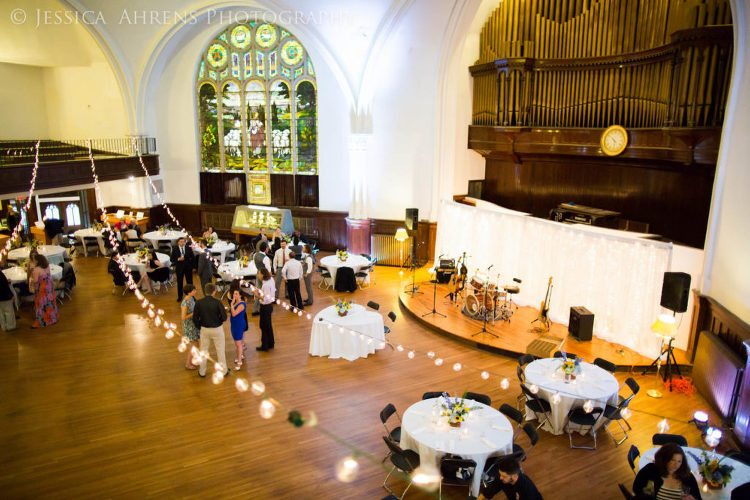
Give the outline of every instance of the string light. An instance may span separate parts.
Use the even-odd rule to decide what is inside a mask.
[[[236,382],[235,380],[235,385],[236,389],[240,392],[245,392],[249,389],[249,384],[247,380],[243,378],[237,378]]]
[[[174,337],[174,333],[171,329],[167,329],[165,333],[165,338],[167,339],[171,339]]]
[[[351,456],[338,460],[335,469],[336,476],[339,481],[347,483],[352,482],[356,477],[359,469],[359,465],[355,458]]]
[[[435,353],[433,351],[429,351],[427,354],[427,357],[431,359],[435,357]]]
[[[443,359],[441,358],[436,358],[434,362],[435,365],[437,366],[441,366],[443,363]]]
[[[273,417],[276,409],[274,404],[270,401],[266,399],[261,402],[259,409],[260,416],[265,419],[269,419]]]
[[[531,384],[533,385],[528,386],[529,391],[533,394],[537,394],[539,390],[538,386],[535,384]]]
[[[415,357],[415,352],[412,350],[410,350],[407,355],[408,358],[410,359],[414,359]]]
[[[561,401],[561,396],[559,392],[555,392],[550,401],[553,404],[559,404]]]
[[[631,408],[627,407],[620,412],[620,415],[625,419],[629,419],[632,414]],[[666,422],[666,418],[664,421]]]
[[[485,371],[482,371],[481,374],[481,378],[485,380],[487,380],[491,377],[490,376],[489,372]]]
[[[593,404],[592,400],[589,399],[584,403],[583,408],[586,413],[591,413],[593,410]]]
[[[40,140],[38,140],[35,145],[35,153],[34,166],[32,170],[29,192],[22,210],[27,213],[31,205],[32,197],[35,190],[36,181],[39,165],[39,152]],[[22,218],[19,216],[19,221],[13,229],[9,238],[6,242],[4,247],[0,251],[0,261],[10,252],[13,242],[20,238],[21,229],[23,224]]]
[[[258,380],[252,382],[251,388],[251,392],[256,396],[258,396],[262,395],[265,391],[265,387],[264,383]]]
[[[665,418],[659,422],[657,426],[659,433],[666,433],[669,429],[670,427],[668,422],[666,418]]]
[[[403,346],[399,344],[396,348],[397,351],[401,352],[405,349],[404,348]]]
[[[508,378],[503,378],[500,384],[501,389],[505,390],[509,388],[510,384]]]
[[[224,373],[222,372],[217,371],[213,373],[212,378],[212,382],[216,385],[220,384],[224,379]]]
[[[461,370],[462,366],[461,363],[455,363],[452,368],[453,368],[453,370],[457,372]]]

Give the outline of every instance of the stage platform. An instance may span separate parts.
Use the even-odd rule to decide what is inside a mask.
[[[445,297],[449,292],[448,285],[437,284],[436,311],[447,317],[429,314],[433,306],[433,284],[428,281],[416,281],[421,294],[413,295],[404,290],[410,287],[411,281],[404,279],[399,296],[400,305],[419,321],[436,332],[482,349],[513,357],[517,357],[526,353],[527,345],[544,335],[565,339],[562,348],[591,362],[599,356],[616,364],[619,370],[627,371],[649,366],[653,361],[624,346],[594,337],[591,341],[579,341],[569,333],[566,326],[552,322],[549,332],[541,332],[536,329],[540,322],[531,323],[538,315],[538,309],[527,306],[518,307],[509,322],[488,322],[486,330],[498,336],[496,338],[484,333],[475,336],[471,335],[482,330],[482,321],[472,319],[462,313],[459,307],[452,303]],[[674,349],[676,360],[680,367],[691,367],[684,350]]]

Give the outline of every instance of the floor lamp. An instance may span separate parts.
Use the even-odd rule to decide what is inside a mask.
[[[671,385],[672,369],[673,365],[679,376],[681,375],[674,356],[672,344],[676,330],[675,318],[674,315],[662,314],[657,319],[650,329],[655,333],[660,336],[662,340],[659,355],[649,367],[656,365],[657,369],[657,376],[658,378],[662,357],[667,354],[664,378],[665,383],[669,378],[670,388],[671,392]],[[653,389],[646,392],[649,396],[657,398],[661,397],[662,393],[658,389]],[[648,367],[643,373],[644,375]],[[666,342],[666,349],[664,346]]]
[[[398,228],[395,234],[395,239],[399,242],[400,260],[401,264],[401,268],[400,274],[403,275],[403,267],[404,263],[403,254],[403,244],[408,238],[408,234],[405,228]]]

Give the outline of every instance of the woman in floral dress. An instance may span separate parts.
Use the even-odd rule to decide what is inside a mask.
[[[31,328],[37,328],[51,325],[57,322],[58,318],[58,310],[56,305],[54,288],[48,261],[43,255],[33,255],[32,259],[33,265],[29,286],[37,294],[34,301],[35,311],[35,320]]]
[[[198,290],[191,284],[186,284],[183,290],[184,297],[181,303],[181,314],[183,330],[183,336],[188,340],[191,345],[189,347],[195,346],[197,349],[199,338],[199,332],[193,321],[193,313],[195,305],[195,296]],[[195,370],[199,368],[192,363],[192,350],[190,347],[187,352],[187,356],[185,368],[189,370]]]

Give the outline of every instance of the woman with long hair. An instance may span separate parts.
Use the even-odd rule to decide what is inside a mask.
[[[687,459],[684,452],[680,446],[674,443],[667,443],[656,452],[653,463],[646,464],[638,473],[633,484],[634,495],[638,498],[664,500],[701,500],[701,496],[697,481],[690,471],[687,463]]]
[[[232,291],[232,297],[230,305],[230,324],[231,334],[235,344],[236,348],[235,370],[240,370],[244,357],[244,333],[247,329],[246,303],[243,299],[240,290],[237,288]]]
[[[36,295],[34,300],[35,314],[35,320],[31,328],[38,328],[54,324],[58,319],[58,311],[56,303],[53,282],[50,272],[50,266],[45,256],[38,254],[32,254],[33,267],[30,274],[29,283],[29,287]]]
[[[259,294],[260,306],[260,315],[259,324],[261,331],[261,346],[255,348],[259,351],[267,351],[274,348],[274,338],[271,317],[275,300],[276,289],[274,281],[271,277],[270,271],[263,266],[259,271],[262,282],[262,294]]]
[[[181,315],[183,330],[183,336],[187,339],[189,343],[185,368],[189,370],[196,370],[199,366],[192,364],[192,346],[198,348],[199,336],[199,331],[192,319],[195,305],[195,297],[197,290],[193,284],[186,284],[183,290],[184,297],[181,303]]]

